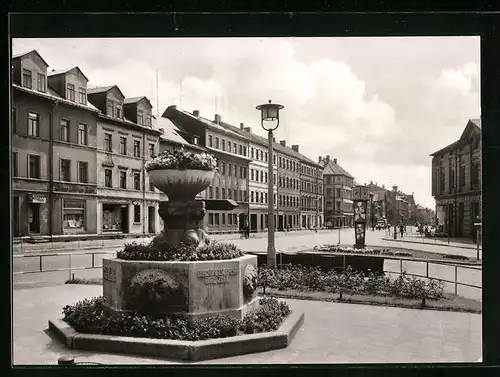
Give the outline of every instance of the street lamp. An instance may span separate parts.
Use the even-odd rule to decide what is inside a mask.
[[[270,99],[267,104],[263,104],[256,107],[257,110],[261,111],[261,127],[268,132],[268,199],[268,238],[267,261],[267,265],[270,267],[276,267],[276,254],[274,234],[275,230],[274,218],[273,187],[274,186],[272,176],[273,178],[273,131],[277,129],[279,125],[279,111],[285,107],[278,104],[273,104]]]
[[[372,193],[369,194],[370,198],[370,215],[371,219],[370,219],[372,230],[373,232],[374,228],[374,212],[373,214],[374,208],[373,202],[374,194]]]

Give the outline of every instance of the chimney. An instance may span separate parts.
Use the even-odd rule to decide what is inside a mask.
[[[244,131],[245,131],[249,133],[253,132],[252,131],[251,127],[244,127]]]
[[[321,163],[322,161],[322,156],[319,156],[318,159],[318,163]]]
[[[337,158],[334,158],[333,160],[334,164],[337,164]]]
[[[219,124],[220,124],[221,120],[221,115],[219,114],[215,114],[214,121],[214,123]]]
[[[240,124],[240,130],[243,131],[245,127],[244,128],[244,124],[242,121]]]
[[[398,186],[395,185],[391,188],[393,188],[393,191],[397,192]]]
[[[370,185],[373,185],[373,181],[370,181]]]
[[[195,110],[194,109],[193,114],[195,117],[199,117],[200,115],[200,111],[199,110]]]
[[[385,189],[385,184],[382,184],[382,188]]]
[[[326,159],[325,157],[327,163],[330,162],[330,155],[326,155]]]
[[[276,140],[274,136],[273,138],[273,142],[276,142]]]
[[[164,128],[159,128],[160,133],[163,134],[164,134]]]
[[[281,140],[280,143],[283,147],[286,147],[286,140]]]
[[[299,153],[299,145],[292,145],[292,149],[296,152]]]

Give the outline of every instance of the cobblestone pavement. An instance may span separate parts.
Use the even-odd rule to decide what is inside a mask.
[[[305,311],[305,323],[287,349],[207,361],[201,364],[248,364],[309,363],[361,363],[476,362],[482,355],[481,315],[472,314],[357,305],[294,300],[288,300],[292,310]],[[13,364],[18,365],[34,364],[39,365],[55,365],[60,356],[75,356],[77,361],[92,361],[107,364],[175,364],[179,361],[117,355],[67,349],[46,333],[48,319],[61,317],[61,307],[81,299],[101,295],[102,287],[83,285],[61,285],[49,287],[14,290]]]

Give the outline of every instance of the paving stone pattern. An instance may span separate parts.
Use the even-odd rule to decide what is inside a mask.
[[[291,363],[362,363],[475,362],[482,356],[481,315],[473,314],[434,311],[293,300],[288,300],[291,308],[305,311],[305,323],[287,349],[207,361],[202,364],[270,364]],[[18,365],[34,364],[41,365],[55,365],[59,356],[74,356],[77,362],[92,361],[107,364],[170,364],[185,363],[180,361],[97,353],[88,351],[68,350],[46,333],[48,319],[62,316],[62,307],[82,299],[101,295],[102,286],[61,285],[47,287],[14,290],[13,364]]]

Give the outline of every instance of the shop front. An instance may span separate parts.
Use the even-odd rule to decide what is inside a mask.
[[[128,203],[106,203],[102,202],[102,232],[105,233],[116,232],[125,233],[129,233],[129,207]]]
[[[14,195],[12,205],[12,221],[13,233],[15,237],[26,236],[36,236],[47,235],[49,234],[48,213],[48,195],[45,193],[16,193]]]

